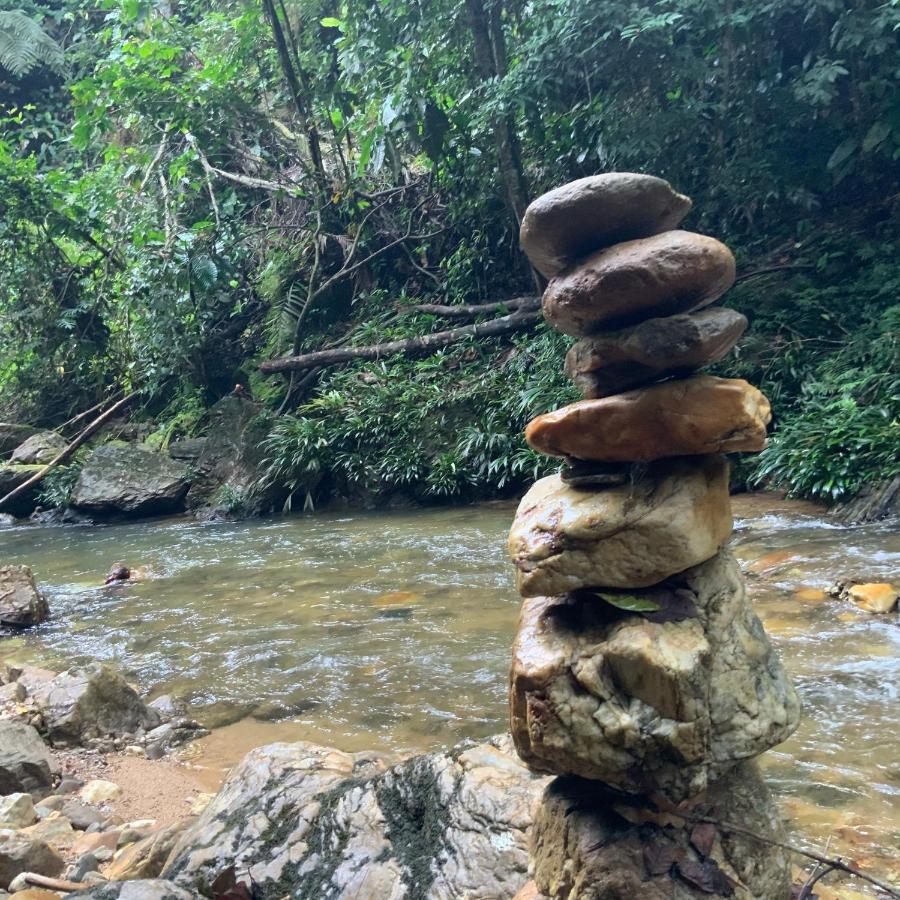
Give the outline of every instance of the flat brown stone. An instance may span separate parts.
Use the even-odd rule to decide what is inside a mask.
[[[510,674],[510,728],[519,756],[536,771],[595,779],[625,793],[663,795],[673,804],[697,795],[741,760],[759,755],[787,738],[798,725],[800,708],[797,696],[747,597],[738,564],[727,551],[652,588],[606,593],[608,597],[643,601],[648,610],[640,615],[617,609],[593,592],[528,599],[523,603]]]
[[[589,587],[647,587],[714,556],[731,531],[732,522],[728,490],[728,463],[723,456],[651,462],[642,473],[633,473],[627,483],[602,490],[582,490],[566,485],[558,474],[538,480],[521,500],[509,537],[509,552],[517,570],[517,587],[522,596],[551,596]]]
[[[613,395],[666,377],[685,376],[724,357],[747,328],[747,318],[734,310],[718,307],[692,313],[651,319],[629,328],[583,338],[575,343],[566,355],[565,372],[581,389],[585,398],[594,399]]]
[[[578,179],[545,193],[530,204],[524,215],[520,232],[520,242],[532,265],[546,277],[551,278],[580,258],[596,250],[619,242],[652,235],[674,228],[691,209],[691,199],[678,193],[664,179],[642,174],[614,172]]]
[[[595,252],[552,279],[543,295],[543,312],[548,323],[564,333],[581,337],[609,328],[620,328],[650,318],[686,312],[710,304],[727,291],[735,279],[735,259],[726,246],[713,238],[684,231],[668,231],[652,237],[626,242]]]
[[[526,428],[526,440],[534,449],[547,455],[602,462],[646,462],[668,457],[698,455],[721,452],[760,451],[767,445],[766,427],[771,418],[770,406],[764,395],[744,380],[697,376],[689,379],[669,381],[601,399],[580,401],[533,419]]]

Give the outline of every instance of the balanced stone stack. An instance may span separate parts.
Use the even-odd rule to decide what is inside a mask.
[[[578,339],[567,355],[565,368],[586,399],[532,420],[525,435],[532,448],[565,461],[561,473],[537,481],[519,505],[508,543],[523,604],[510,677],[511,731],[519,755],[535,771],[556,774],[537,812],[531,841],[536,891],[555,900],[620,900],[730,896],[756,900],[784,900],[789,894],[789,867],[783,851],[746,833],[778,840],[781,827],[753,759],[791,734],[799,720],[799,701],[746,596],[738,565],[724,546],[732,530],[726,452],[762,450],[771,413],[765,396],[745,381],[697,373],[732,349],[748,323],[734,310],[708,307],[734,283],[735,263],[729,248],[712,238],[676,229],[692,202],[658,177],[612,172],[567,184],[533,201],[522,222],[521,242],[533,265],[550,280],[542,301],[549,324]]]

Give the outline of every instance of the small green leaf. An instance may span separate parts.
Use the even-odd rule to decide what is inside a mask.
[[[595,591],[594,595],[611,605],[620,609],[632,612],[656,612],[661,608],[660,604],[648,598],[634,595],[624,594],[614,594],[605,592]]]
[[[340,28],[343,24],[342,20],[334,17],[324,17],[320,20],[320,24],[324,27],[333,28]]]

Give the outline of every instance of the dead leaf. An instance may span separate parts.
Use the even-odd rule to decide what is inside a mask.
[[[716,834],[716,827],[710,823],[699,823],[694,826],[690,835],[690,842],[702,857],[707,857],[710,855],[714,842]]]
[[[678,876],[702,892],[724,897],[730,897],[734,895],[734,888],[732,882],[713,860],[708,859],[701,862],[685,860],[676,864],[675,871]]]
[[[674,864],[684,859],[685,855],[685,849],[675,846],[662,846],[651,842],[643,847],[643,858],[646,869],[650,876],[657,876],[669,873]]]

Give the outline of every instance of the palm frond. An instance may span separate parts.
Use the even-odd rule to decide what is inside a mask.
[[[42,28],[40,24],[21,10],[0,11],[0,67],[16,78],[27,74],[36,67],[43,66],[59,71],[63,67],[64,57],[62,48]]]

